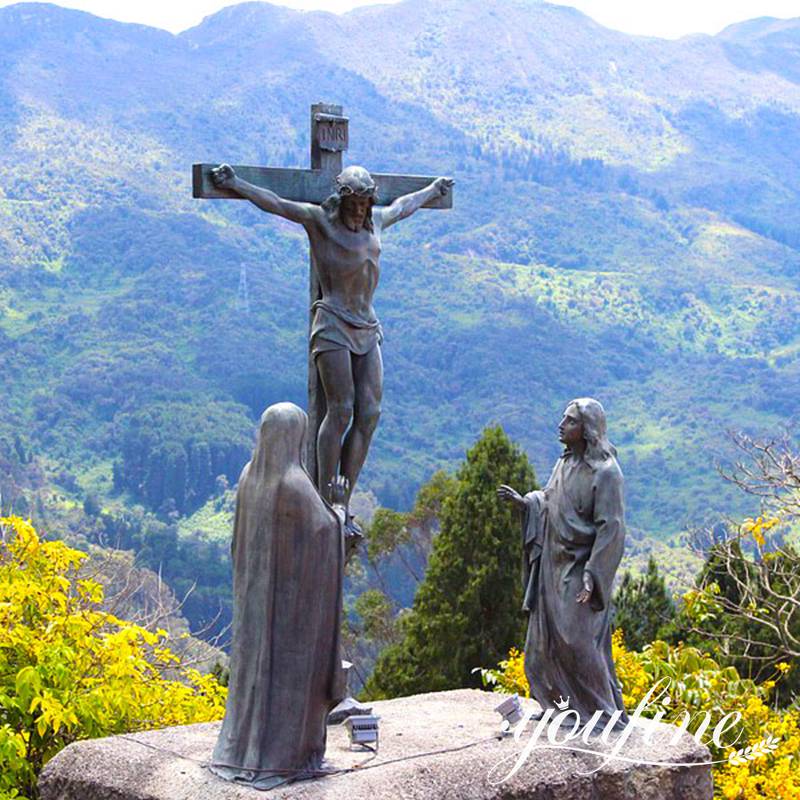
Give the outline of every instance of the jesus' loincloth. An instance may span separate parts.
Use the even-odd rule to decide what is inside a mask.
[[[345,349],[356,355],[364,355],[383,342],[383,332],[378,318],[368,319],[357,316],[351,312],[318,299],[312,306],[313,318],[310,343],[312,357],[316,358],[320,353],[334,350]]]

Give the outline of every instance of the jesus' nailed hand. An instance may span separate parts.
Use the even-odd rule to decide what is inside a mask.
[[[389,206],[377,207],[378,188],[367,170],[357,166],[346,167],[336,179],[335,191],[321,204],[291,201],[239,178],[231,166],[223,164],[210,172],[216,187],[233,191],[265,211],[302,225],[308,235],[314,267],[320,283],[321,297],[314,303],[310,346],[325,396],[326,410],[316,441],[317,487],[330,502],[330,489],[339,473],[347,479],[351,493],[361,471],[381,410],[383,371],[381,352],[382,331],[372,304],[379,277],[382,232],[394,223],[411,215],[431,200],[449,193],[454,184],[452,178],[440,177],[421,190],[397,198]],[[356,527],[350,518],[347,526]]]

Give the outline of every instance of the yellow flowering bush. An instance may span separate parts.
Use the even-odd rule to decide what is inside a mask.
[[[794,708],[782,713],[770,708],[761,698],[751,698],[744,713],[748,729],[747,741],[738,743],[743,746],[757,747],[768,736],[774,737],[777,741],[777,749],[770,753],[751,760],[742,758],[727,761],[715,770],[715,785],[717,797],[731,800],[800,800],[800,712]]]
[[[14,516],[0,519],[0,800],[35,798],[37,776],[46,762],[62,748],[76,740],[138,730],[219,719],[224,711],[225,690],[213,676],[182,667],[178,658],[165,646],[166,632],[152,632],[102,611],[103,587],[95,581],[79,577],[78,569],[88,556],[57,541],[42,541],[30,523]]]
[[[766,542],[766,537],[765,535],[781,523],[780,517],[766,517],[760,516],[754,519],[750,518],[745,519],[741,526],[741,530],[743,534],[752,536],[760,547],[764,547]]]
[[[684,644],[672,646],[662,641],[653,642],[639,653],[625,648],[622,631],[613,634],[612,652],[626,707],[631,712],[658,681],[669,677],[669,703],[651,703],[643,714],[651,716],[663,711],[662,721],[680,724],[687,713],[692,717],[687,729],[695,731],[705,711],[711,712],[714,725],[726,714],[739,710],[742,715],[742,721],[725,736],[730,742],[737,739],[735,747],[720,749],[709,743],[713,758],[720,762],[714,766],[715,797],[721,800],[800,800],[800,710],[794,708],[782,711],[769,706],[770,695],[775,686],[775,679],[758,683],[740,676],[735,668],[722,666],[706,653]],[[501,692],[516,692],[527,697],[530,691],[523,671],[524,653],[513,649],[496,670],[480,670],[486,684]],[[776,679],[790,671],[793,665],[783,662],[777,665]],[[774,743],[768,747],[763,746],[766,739]]]
[[[516,694],[526,698],[530,698],[530,691],[524,668],[524,652],[512,647],[507,658],[499,663],[497,669],[484,669],[474,670],[480,672],[484,686],[492,686],[494,691],[503,693]]]
[[[645,695],[653,682],[652,678],[645,669],[635,652],[627,650],[624,644],[623,633],[619,628],[612,635],[612,655],[615,665],[618,678],[622,687],[623,702],[626,708],[635,708],[640,701]]]

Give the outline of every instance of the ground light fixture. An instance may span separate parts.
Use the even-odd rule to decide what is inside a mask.
[[[495,711],[500,714],[503,719],[500,726],[503,733],[508,733],[513,726],[522,719],[523,713],[518,694],[515,694],[507,698],[496,707]]]
[[[347,718],[344,722],[350,738],[350,749],[357,748],[371,750],[377,753],[379,741],[379,717],[375,715],[354,715]]]

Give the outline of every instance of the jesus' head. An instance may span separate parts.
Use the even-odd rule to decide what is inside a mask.
[[[336,193],[327,199],[323,206],[333,217],[337,216],[345,227],[356,233],[365,227],[369,231],[373,230],[372,213],[372,208],[376,200],[377,186],[369,173],[365,168],[357,166],[351,166],[344,169],[336,178]]]

